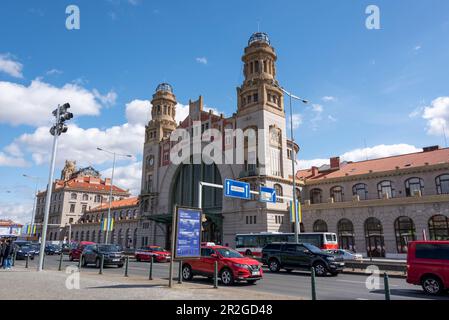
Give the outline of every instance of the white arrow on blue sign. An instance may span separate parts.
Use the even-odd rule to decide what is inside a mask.
[[[249,183],[227,179],[225,181],[225,196],[249,200],[250,198],[250,187]]]
[[[266,186],[260,186],[260,195],[259,199],[261,202],[265,202],[276,203],[276,192],[274,188],[264,187]]]

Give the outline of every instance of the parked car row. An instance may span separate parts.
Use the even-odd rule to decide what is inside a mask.
[[[16,259],[21,260],[26,259],[27,255],[33,261],[34,257],[39,255],[40,251],[40,243],[37,243],[29,241],[20,240],[14,242],[14,245],[16,253]],[[60,254],[61,252],[61,247],[55,244],[47,243],[45,246],[45,254],[49,255]]]

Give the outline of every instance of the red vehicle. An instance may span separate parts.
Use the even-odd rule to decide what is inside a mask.
[[[408,244],[407,267],[407,282],[411,284],[421,285],[426,293],[433,295],[441,294],[444,290],[449,289],[449,241],[413,241]]]
[[[219,278],[224,285],[231,285],[237,281],[246,281],[251,284],[254,284],[258,280],[262,279],[263,275],[262,267],[261,263],[254,259],[243,256],[238,252],[230,248],[213,244],[214,243],[209,243],[206,245],[201,245],[201,257],[198,259],[193,259],[183,260],[182,271],[182,278],[187,281],[192,279],[196,275],[206,276],[212,278],[214,274],[215,264],[216,260],[218,263],[218,272]]]
[[[80,241],[76,247],[72,248],[69,254],[69,259],[70,261],[79,260],[82,252],[85,247],[85,246],[95,244],[94,242],[84,241]]]
[[[164,249],[159,246],[147,246],[145,247],[135,251],[135,257],[138,262],[143,261],[151,261],[151,257],[154,256],[153,261],[158,262],[166,262],[170,261],[171,257],[171,256],[170,252]]]

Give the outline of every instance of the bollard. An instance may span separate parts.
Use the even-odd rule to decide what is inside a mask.
[[[83,254],[80,254],[78,266],[79,270],[81,270],[82,264],[82,262]]]
[[[61,251],[59,262],[58,271],[61,271],[62,269],[63,254]]]
[[[46,257],[45,253],[44,253],[42,261],[42,271],[44,269],[45,265],[45,255]]]
[[[15,266],[16,256],[17,256],[17,252],[15,249],[12,262],[12,266]]]
[[[384,272],[384,286],[385,296],[385,300],[390,300],[390,294],[389,281],[388,276],[386,272]]]
[[[99,273],[101,275],[103,274],[104,260],[104,254],[101,254],[100,268]]]
[[[178,279],[178,284],[182,284],[182,262],[180,259],[179,264],[179,269],[178,274],[179,272]]]
[[[149,280],[153,280],[152,274],[153,266],[153,256],[151,256],[150,267],[149,276]]]
[[[27,254],[26,257],[26,261],[25,268],[28,268],[29,264],[29,254]]]
[[[312,296],[312,300],[317,300],[316,297],[316,284],[315,271],[313,267],[311,269],[311,284]]]
[[[214,270],[214,288],[217,289],[218,287],[218,261],[215,261]]]
[[[128,277],[128,270],[129,260],[129,256],[126,257],[125,266],[125,272],[124,276],[127,277]]]

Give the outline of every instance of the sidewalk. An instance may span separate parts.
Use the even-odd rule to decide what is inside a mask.
[[[66,280],[70,275],[62,271],[46,271],[38,272],[34,270],[25,270],[21,268],[9,271],[0,270],[0,300],[22,300],[26,299],[37,300],[177,300],[212,300],[216,299],[225,300],[268,300],[291,299],[302,299],[298,297],[283,296],[245,290],[244,287],[225,287],[221,286],[217,289],[213,288],[212,283],[200,284],[189,282],[177,285],[177,278],[173,282],[173,288],[168,288],[168,279],[155,279],[151,281],[141,276],[134,276],[127,278],[120,275],[109,275],[83,271],[80,275],[80,289],[67,289]]]

